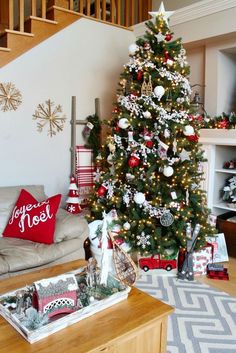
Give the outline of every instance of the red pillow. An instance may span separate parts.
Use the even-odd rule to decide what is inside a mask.
[[[8,237],[19,238],[41,243],[49,244],[53,243],[54,234],[55,228],[55,223],[56,215],[61,199],[61,195],[59,194],[51,197],[44,201],[39,202],[26,190],[22,189],[9,220],[7,225],[3,233],[3,237]]]

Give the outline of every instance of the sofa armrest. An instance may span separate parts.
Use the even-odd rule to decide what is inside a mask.
[[[68,240],[76,238],[82,238],[84,240],[88,237],[89,233],[88,223],[84,217],[81,217],[77,215],[72,214],[61,208],[59,208],[56,217],[56,221],[54,237],[54,242],[57,243],[66,240]]]

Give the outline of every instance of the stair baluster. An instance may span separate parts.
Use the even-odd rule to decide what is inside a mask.
[[[90,16],[90,12],[91,4],[90,0],[86,0],[86,15],[89,16]]]
[[[14,28],[14,2],[13,0],[9,0],[9,21],[8,25],[10,30],[13,30]]]
[[[47,5],[47,1],[46,0],[42,0],[41,2],[42,14],[42,18],[45,19],[46,19]]]
[[[24,0],[19,0],[19,28],[20,32],[24,32],[24,19],[25,21],[24,14]]]
[[[32,16],[36,17],[37,16],[36,7],[36,0],[31,0],[31,12]]]

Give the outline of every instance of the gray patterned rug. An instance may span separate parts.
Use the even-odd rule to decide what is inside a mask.
[[[167,353],[236,353],[236,297],[232,297],[227,294],[209,286],[195,281],[191,282],[178,280],[174,277],[168,277],[143,274],[136,284],[138,288],[154,297],[163,301],[175,308],[175,312],[170,315],[168,325],[168,332]]]

